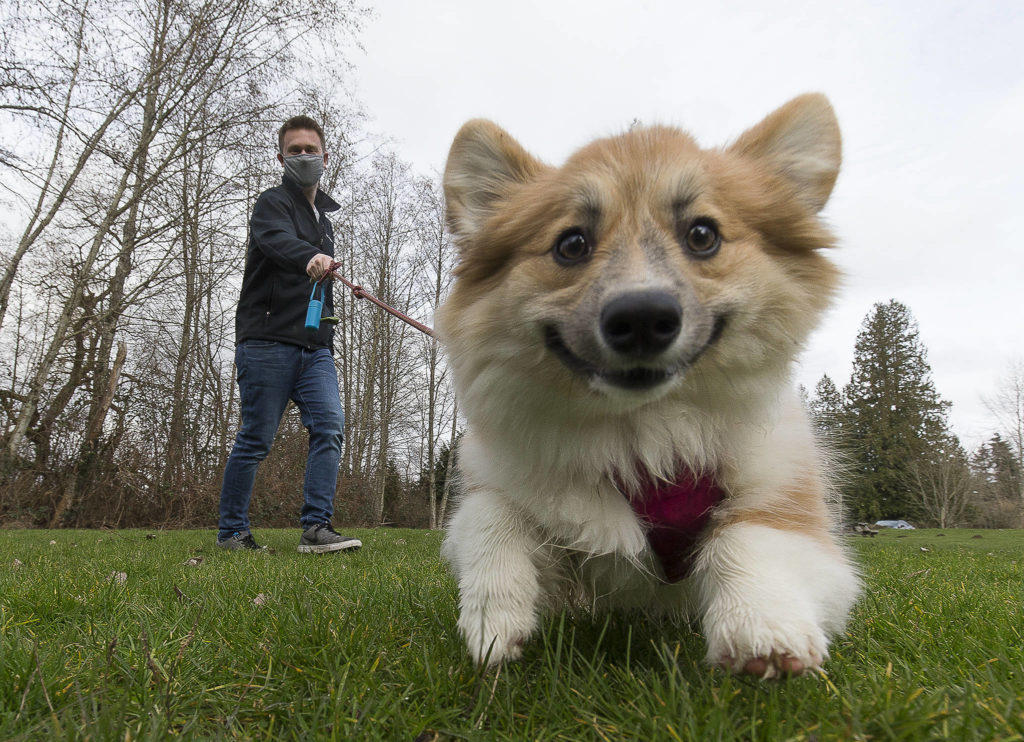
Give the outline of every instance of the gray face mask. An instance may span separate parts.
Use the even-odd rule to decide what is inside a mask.
[[[304,188],[312,187],[318,183],[323,173],[323,155],[317,154],[303,154],[285,157],[283,162],[285,174]]]

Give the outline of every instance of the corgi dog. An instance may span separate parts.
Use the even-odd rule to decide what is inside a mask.
[[[797,96],[723,149],[702,149],[681,129],[641,126],[583,147],[559,169],[540,162],[493,122],[472,119],[453,141],[443,177],[448,222],[459,255],[453,290],[435,316],[467,423],[459,454],[463,495],[448,525],[442,551],[457,579],[460,595],[459,629],[478,665],[516,659],[544,613],[567,607],[690,616],[701,621],[710,664],[767,678],[815,671],[827,657],[829,637],[841,631],[860,588],[857,572],[835,536],[827,467],[791,380],[793,360],[834,295],[839,273],[823,253],[836,241],[819,217],[837,179],[842,147],[836,116],[824,95]]]

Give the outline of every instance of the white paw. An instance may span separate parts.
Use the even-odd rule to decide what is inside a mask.
[[[444,545],[444,555],[451,564],[459,583],[460,599],[459,629],[476,664],[494,665],[520,656],[522,646],[536,625],[540,590],[538,570],[533,560],[539,545],[528,525],[523,523],[518,513],[508,507],[502,498],[494,493],[476,492],[464,500],[450,523]]]
[[[523,646],[532,632],[534,622],[532,618],[518,617],[511,613],[504,612],[500,613],[462,609],[458,622],[459,628],[475,664],[480,665],[494,666],[506,661],[518,659],[521,655]]]
[[[707,661],[739,673],[747,673],[767,678],[807,673],[818,669],[828,656],[828,637],[841,631],[859,587],[857,576],[841,552],[826,542],[792,532],[783,532],[750,523],[728,527],[706,546],[699,562],[697,575],[701,590],[702,619],[708,646]]]
[[[801,674],[817,670],[828,656],[826,632],[794,604],[783,604],[773,612],[769,606],[759,609],[733,607],[714,618],[711,614],[705,618],[708,647],[707,661],[735,672],[756,675],[764,679]]]

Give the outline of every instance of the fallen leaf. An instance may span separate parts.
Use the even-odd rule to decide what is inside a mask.
[[[264,605],[269,601],[269,597],[263,593],[259,593],[258,595],[254,597],[252,601],[254,605],[260,606]]]
[[[127,574],[124,572],[112,571],[108,577],[108,581],[113,582],[120,584],[124,584],[127,579]]]
[[[203,557],[199,556],[196,556],[189,559],[184,562],[185,565],[195,567],[200,565],[203,561]]]
[[[52,540],[48,543],[51,545],[55,545],[57,544],[56,540]]]
[[[11,566],[14,568],[17,568],[23,565],[23,564],[19,559],[15,558],[13,561]]]

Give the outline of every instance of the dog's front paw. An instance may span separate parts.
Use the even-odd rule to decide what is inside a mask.
[[[503,662],[517,659],[521,656],[522,648],[533,630],[533,621],[518,618],[510,613],[499,613],[483,611],[468,611],[464,609],[459,618],[459,628],[475,664],[493,666]]]
[[[707,544],[698,564],[697,575],[702,595],[702,620],[708,644],[708,662],[739,672],[767,678],[803,674],[817,670],[828,656],[828,637],[840,632],[860,586],[857,576],[841,552],[828,541],[752,524],[737,524],[724,529]]]
[[[533,562],[540,546],[531,524],[499,494],[482,490],[471,493],[461,504],[449,525],[443,548],[444,556],[451,564],[459,582],[460,601],[459,630],[476,665],[494,665],[520,656],[522,646],[535,628],[541,592],[537,565]]]
[[[712,623],[707,630],[708,651],[707,658],[709,663],[723,667],[736,673],[755,675],[763,679],[798,675],[817,670],[828,656],[826,633],[813,621],[801,615],[790,605],[777,610],[776,614],[764,614],[747,611],[734,611],[735,615],[724,615]]]

